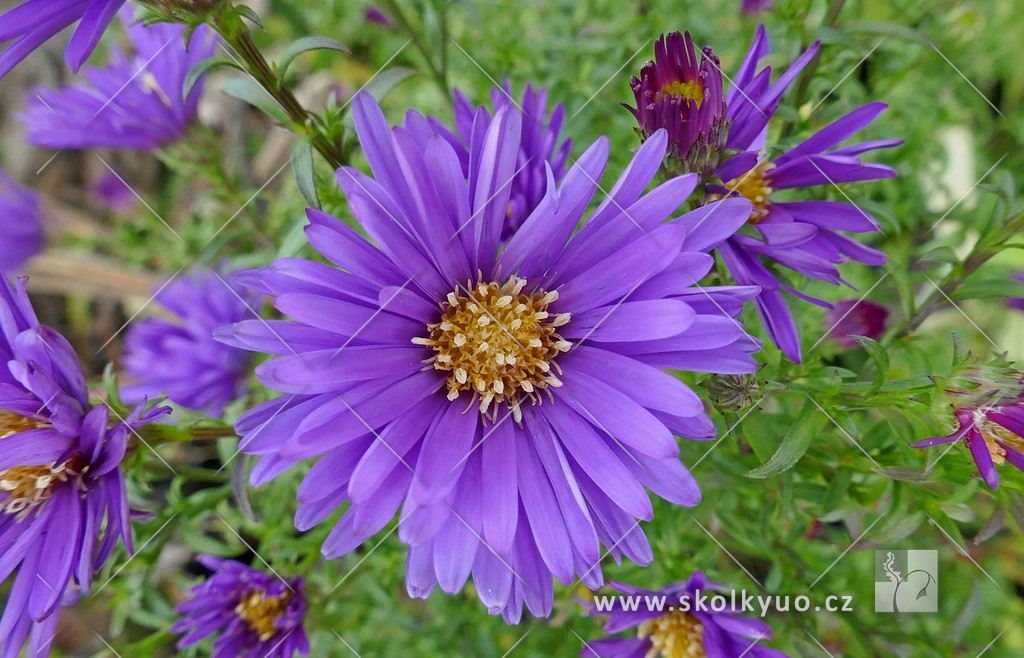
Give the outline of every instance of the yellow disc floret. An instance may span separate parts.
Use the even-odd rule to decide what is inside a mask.
[[[34,511],[41,511],[43,505],[48,501],[59,486],[81,475],[85,471],[78,458],[69,458],[59,465],[54,463],[45,465],[15,466],[0,472],[0,513],[15,515],[19,523]],[[0,439],[28,430],[52,427],[48,422],[5,410],[0,410]]]
[[[235,612],[244,623],[264,642],[272,638],[279,630],[276,624],[279,617],[284,613],[291,597],[291,592],[286,591],[276,597],[267,595],[263,589],[254,589],[245,595],[235,608]]]
[[[1024,452],[1024,439],[1016,434],[993,421],[986,418],[976,420],[978,430],[985,442],[993,461],[997,465],[1002,465],[1005,461],[1006,451],[1003,444],[1019,452]]]
[[[520,406],[523,396],[537,402],[537,391],[561,385],[555,358],[572,346],[555,331],[570,321],[569,313],[551,315],[546,308],[559,297],[557,291],[524,292],[527,280],[514,276],[501,285],[496,282],[469,284],[448,294],[441,306],[441,321],[427,326],[428,336],[413,339],[414,343],[430,347],[435,353],[428,361],[435,369],[449,372],[446,382],[449,400],[456,400],[463,391],[470,393],[475,401],[479,397],[480,412],[486,416],[490,408],[495,418],[500,403],[507,402],[517,422],[522,418]]]
[[[646,653],[646,658],[706,658],[703,640],[703,627],[697,618],[686,612],[675,610],[655,619],[643,622],[638,628],[638,637],[649,639],[652,648]]]
[[[773,191],[767,173],[776,166],[768,160],[762,160],[753,169],[738,177],[724,183],[725,187],[731,191],[748,199],[752,202],[754,207],[749,219],[749,223],[756,224],[763,218],[771,205],[770,196]],[[723,195],[712,195],[716,198],[723,198]]]
[[[704,88],[702,84],[698,79],[686,82],[680,81],[673,82],[666,85],[662,88],[662,94],[680,97],[694,101],[699,109],[702,105],[704,97]]]

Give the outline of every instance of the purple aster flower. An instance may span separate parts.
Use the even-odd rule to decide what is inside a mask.
[[[678,177],[643,195],[664,159],[666,132],[651,134],[609,195],[577,232],[606,165],[609,148],[606,137],[589,147],[557,187],[549,167],[545,197],[503,248],[501,238],[520,146],[521,114],[506,105],[490,117],[478,112],[472,135],[468,182],[455,149],[414,110],[393,131],[369,94],[353,98],[355,126],[374,177],[345,166],[337,174],[352,211],[375,243],[329,215],[309,209],[308,239],[331,264],[287,258],[246,276],[250,286],[275,298],[276,308],[294,321],[246,321],[218,333],[229,344],[278,355],[256,368],[258,379],[283,395],[251,410],[236,425],[243,451],[260,456],[252,483],[263,484],[301,459],[322,455],[299,487],[296,527],[309,530],[347,501],[347,509],[322,546],[328,559],[347,554],[384,527],[402,507],[398,536],[409,546],[407,585],[411,596],[426,597],[437,585],[448,594],[459,590],[471,574],[482,602],[511,622],[519,621],[523,604],[537,617],[551,613],[554,577],[567,584],[577,575],[591,587],[602,583],[599,542],[614,556],[647,565],[653,556],[637,520],[650,520],[654,511],[643,487],[678,505],[694,505],[701,497],[696,483],[679,459],[675,435],[707,440],[717,433],[697,394],[660,368],[733,373],[754,371],[757,344],[733,318],[757,288],[693,287],[714,265],[706,251],[743,225],[751,205],[734,198],[666,222],[696,186],[696,176]]]
[[[8,579],[17,568],[0,623],[0,642],[4,657],[16,656],[26,636],[30,635],[30,655],[47,655],[56,629],[58,606],[71,604],[90,590],[93,573],[106,563],[120,537],[129,552],[132,548],[124,475],[120,466],[126,450],[128,433],[167,411],[160,407],[144,415],[141,405],[124,420],[112,418],[108,406],[90,406],[86,383],[74,351],[66,339],[50,327],[40,326],[25,291],[27,279],[21,278],[13,286],[5,277],[0,285],[0,353],[6,366],[0,369],[0,465],[0,582]]]
[[[729,591],[725,585],[708,581],[702,572],[697,571],[687,580],[653,591],[618,582],[608,583],[624,596],[600,596],[597,602],[585,603],[587,616],[606,615],[607,619],[603,630],[610,635],[630,631],[630,637],[613,637],[586,642],[579,655],[584,657],[635,658],[661,656],[665,658],[699,657],[704,658],[737,658],[744,655],[753,658],[784,658],[786,654],[758,643],[772,636],[769,626],[762,620],[743,616],[729,606],[721,612],[712,610],[709,601],[721,591]]]
[[[565,117],[565,106],[558,102],[548,116],[547,107],[547,90],[543,88],[534,89],[528,83],[520,100],[514,98],[509,80],[505,80],[501,88],[491,89],[492,105],[495,111],[505,106],[521,114],[522,133],[511,188],[510,201],[502,237],[506,241],[523,223],[544,198],[547,185],[546,169],[550,166],[556,184],[562,181],[566,171],[566,163],[571,147],[571,139],[559,140],[559,133]],[[492,114],[485,106],[476,107],[461,91],[456,90],[454,109],[456,136],[439,121],[431,121],[433,129],[447,139],[456,151],[464,172],[468,177],[470,168],[469,146],[472,142],[478,113],[486,123]]]
[[[1010,298],[1006,300],[1007,305],[1018,310],[1024,311],[1024,298]],[[1013,274],[1011,278],[1020,282],[1024,282],[1024,271]]]
[[[755,74],[758,61],[771,50],[762,25],[737,75],[728,100],[743,99],[730,106],[729,148],[745,150],[723,161],[714,174],[725,183],[708,185],[709,199],[741,195],[755,204],[747,227],[720,246],[719,251],[737,283],[762,287],[754,303],[770,337],[794,362],[802,357],[796,326],[782,291],[830,309],[832,305],[796,290],[777,269],[767,267],[764,260],[813,279],[826,281],[835,285],[845,283],[836,266],[851,259],[876,267],[886,263],[886,255],[849,238],[844,232],[862,233],[880,230],[876,220],[855,205],[829,201],[777,201],[774,192],[894,177],[898,173],[889,166],[865,162],[858,156],[870,150],[898,146],[903,140],[868,141],[842,147],[837,146],[873,122],[887,106],[880,102],[866,104],[825,127],[811,137],[771,160],[762,154],[768,119],[774,113],[783,92],[816,49],[812,46],[775,84],[769,84],[769,68]]]
[[[300,576],[287,581],[277,576],[254,569],[237,561],[200,554],[198,561],[213,572],[206,580],[191,589],[192,597],[177,606],[176,611],[183,616],[170,628],[172,633],[187,633],[176,643],[179,649],[199,642],[215,633],[220,633],[213,645],[213,658],[290,658],[296,654],[305,655],[309,654],[309,642],[303,626],[307,606],[303,592],[304,581]]]
[[[710,47],[704,47],[699,63],[696,50],[689,33],[674,32],[660,37],[655,46],[655,59],[642,66],[639,78],[631,78],[631,87],[635,97],[636,108],[623,104],[638,121],[641,138],[645,139],[659,129],[667,129],[669,142],[668,154],[671,161],[681,164],[683,172],[696,172],[705,180],[713,171],[725,146],[726,132],[726,106],[719,60]]]
[[[756,14],[771,9],[774,4],[774,0],[742,0],[741,7],[741,12],[748,14]]]
[[[62,30],[79,21],[65,53],[67,63],[72,70],[77,71],[95,48],[101,36],[125,0],[28,0],[0,15],[0,43],[9,42],[0,54],[0,78],[8,73],[30,53]]]
[[[1008,463],[1020,470],[1024,470],[1024,396],[1004,403],[958,408],[954,414],[958,424],[957,430],[950,435],[930,438],[910,444],[917,449],[951,443],[963,440],[969,449],[981,476],[991,490],[996,490],[1001,479],[996,467]]]
[[[22,187],[5,172],[0,169],[0,239],[0,273],[11,273],[17,271],[42,249],[45,241],[42,211],[38,195],[34,191]]]
[[[136,382],[122,388],[122,398],[130,402],[166,394],[169,399],[186,408],[219,416],[227,404],[246,393],[251,354],[216,340],[213,336],[214,329],[244,320],[258,303],[258,297],[249,293],[230,276],[223,276],[212,269],[181,276],[158,290],[155,299],[171,317],[151,317],[134,323],[126,339],[125,372]]]
[[[859,344],[851,336],[864,336],[876,340],[880,338],[886,329],[886,322],[890,312],[885,306],[868,300],[846,299],[835,303],[832,310],[827,314],[826,325],[831,328],[830,338],[843,348],[850,349],[856,348]]]
[[[98,147],[152,150],[181,137],[196,114],[202,85],[201,80],[186,98],[182,97],[185,78],[194,65],[213,54],[215,46],[215,35],[207,26],[200,26],[191,37],[187,51],[183,43],[186,26],[172,24],[130,25],[131,14],[127,7],[122,16],[135,51],[131,57],[112,47],[110,62],[102,68],[87,68],[82,74],[86,81],[75,83],[59,89],[38,88],[31,94],[21,119],[28,129],[28,142],[57,149],[82,149]]]

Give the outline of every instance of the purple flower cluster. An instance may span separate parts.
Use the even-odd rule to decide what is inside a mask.
[[[0,169],[0,237],[0,273],[9,274],[17,271],[42,249],[45,240],[42,209],[38,195],[33,191],[22,187],[5,172]]]
[[[729,609],[717,612],[699,604],[702,595],[711,598],[716,590],[727,590],[725,585],[708,581],[702,572],[697,571],[687,580],[653,591],[618,582],[609,582],[610,586],[624,596],[607,596],[608,606],[585,603],[588,616],[606,615],[605,633],[616,634],[629,630],[633,636],[586,641],[579,655],[585,658],[633,658],[661,656],[667,658],[701,657],[706,658],[737,658],[744,655],[753,658],[785,658],[786,654],[758,643],[772,637],[770,628],[764,621],[742,616],[742,611]],[[648,603],[660,600],[663,605]],[[689,605],[678,605],[685,600]],[[628,607],[623,600],[630,600]]]
[[[209,28],[202,26],[192,34],[188,48],[183,45],[186,26],[173,24],[131,25],[131,11],[126,7],[122,17],[134,49],[131,57],[112,47],[109,64],[101,68],[88,68],[81,73],[86,80],[58,89],[37,88],[31,95],[21,118],[28,131],[28,139],[31,143],[57,149],[82,149],[99,147],[152,150],[181,137],[196,114],[203,81],[195,86],[187,98],[183,98],[183,87],[187,74],[197,63],[213,54],[215,47],[215,36]]]
[[[609,157],[607,139],[590,146],[557,186],[549,169],[545,197],[516,233],[500,248],[522,131],[522,115],[507,105],[474,124],[468,180],[456,151],[444,137],[422,132],[426,119],[410,111],[403,126],[391,130],[373,99],[362,92],[353,99],[354,123],[374,177],[344,166],[337,174],[350,206],[376,245],[330,215],[309,210],[308,240],[333,265],[288,258],[244,277],[251,287],[274,298],[276,308],[293,321],[245,321],[219,334],[228,344],[278,355],[256,368],[261,382],[284,395],[248,411],[236,425],[244,452],[261,456],[251,478],[258,486],[302,459],[321,455],[300,486],[296,527],[310,529],[347,502],[347,509],[322,546],[328,559],[347,554],[384,527],[402,507],[399,536],[409,547],[407,583],[411,596],[426,597],[438,584],[445,593],[458,591],[472,573],[479,597],[492,612],[518,622],[523,605],[540,617],[552,611],[552,576],[567,584],[577,576],[592,588],[602,585],[600,542],[613,555],[647,565],[652,551],[638,523],[654,514],[644,487],[678,505],[695,505],[701,492],[679,458],[675,435],[708,440],[717,433],[697,395],[661,368],[728,373],[753,372],[758,345],[733,318],[757,288],[694,286],[714,265],[707,252],[746,221],[752,204],[740,199],[717,203],[715,221],[706,221],[708,207],[669,220],[698,183],[695,175],[677,177],[643,194],[664,159],[668,135],[660,130],[648,138],[625,173],[577,232]]]
[[[25,291],[26,279],[19,279],[13,286],[5,277],[0,283],[0,360],[6,365],[0,369],[0,527],[0,581],[5,581],[16,571],[0,624],[0,642],[4,657],[16,656],[26,636],[30,635],[29,655],[46,655],[55,634],[58,606],[71,604],[90,591],[93,573],[107,562],[119,537],[130,552],[132,544],[124,476],[120,467],[126,451],[128,434],[168,410],[160,407],[145,414],[141,405],[125,419],[112,418],[108,406],[90,406],[86,383],[75,354],[67,340],[53,329],[39,325]]]
[[[299,577],[286,581],[275,575],[254,569],[234,560],[199,555],[198,561],[213,572],[206,580],[191,589],[191,598],[178,605],[177,612],[183,616],[172,626],[171,633],[187,633],[178,641],[177,648],[182,649],[215,634],[212,658],[291,658],[296,654],[305,655],[309,654],[309,642],[303,626],[307,606],[303,590],[303,579]]]
[[[122,399],[133,402],[166,394],[169,399],[184,407],[219,417],[225,406],[246,393],[251,356],[248,352],[226,345],[213,337],[214,329],[241,321],[253,314],[259,299],[236,282],[233,275],[224,275],[215,270],[196,270],[160,287],[154,298],[172,317],[155,316],[133,323],[125,342],[124,370],[134,382],[122,388]]]
[[[96,47],[104,32],[126,0],[27,0],[0,15],[0,43],[11,42],[0,53],[0,78],[8,73],[29,54],[55,35],[76,22],[79,22],[65,52],[67,63],[72,70],[77,71]]]

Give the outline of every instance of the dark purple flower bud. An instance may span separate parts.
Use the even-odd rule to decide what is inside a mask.
[[[859,345],[851,336],[864,336],[876,340],[881,337],[885,330],[889,311],[886,307],[868,300],[847,299],[837,302],[827,316],[827,325],[830,329],[830,338],[842,347],[849,349],[855,348]]]
[[[1013,297],[1006,300],[1007,305],[1018,310],[1024,311],[1024,297]],[[1013,275],[1011,278],[1017,281],[1024,282],[1024,270]]]
[[[370,7],[366,9],[364,16],[367,21],[375,23],[387,29],[393,29],[394,26],[390,18],[380,10],[375,7]]]
[[[741,7],[741,11],[746,14],[756,14],[773,8],[774,0],[742,0]]]
[[[655,46],[655,59],[646,63],[641,70],[639,78],[634,76],[630,81],[637,107],[626,106],[638,121],[640,134],[643,140],[661,128],[667,130],[669,141],[668,160],[675,173],[699,173],[704,180],[709,177],[719,162],[726,140],[726,108],[719,60],[710,47],[704,47],[699,62],[695,47],[689,33],[674,32],[660,37]]]

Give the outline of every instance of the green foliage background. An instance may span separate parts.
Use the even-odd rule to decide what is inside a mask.
[[[980,248],[1000,252],[942,298],[916,332],[844,352],[826,338],[825,310],[794,303],[807,357],[802,365],[790,363],[769,344],[745,406],[714,409],[722,441],[708,444],[683,441],[682,455],[702,486],[705,501],[690,510],[655,500],[655,521],[643,525],[656,554],[652,567],[605,564],[606,578],[656,588],[699,570],[737,588],[791,596],[808,593],[815,605],[831,594],[853,596],[854,612],[770,613],[775,639],[768,643],[793,655],[1024,656],[1022,544],[1024,475],[1006,467],[998,493],[981,485],[965,448],[913,450],[910,441],[950,431],[950,399],[944,392],[968,370],[1006,351],[1012,360],[1024,357],[1023,315],[1005,308],[1000,298],[1024,292],[1007,278],[1023,265],[1019,250],[985,242],[1022,209],[1017,189],[1024,181],[1024,13],[1014,0],[849,0],[835,27],[821,27],[831,3],[820,0],[777,0],[776,9],[763,15],[775,50],[769,61],[778,73],[815,38],[826,44],[820,66],[803,95],[788,93],[768,140],[780,150],[865,102],[883,99],[891,108],[863,134],[865,139],[906,138],[905,146],[871,156],[902,171],[899,179],[819,190],[826,199],[850,199],[879,219],[885,231],[871,243],[891,256],[882,271],[852,263],[842,270],[857,291],[803,282],[811,293],[829,300],[865,296],[891,308],[893,324],[922,312],[920,304],[965,267]],[[194,551],[266,561],[280,573],[306,575],[314,656],[566,656],[601,634],[595,621],[581,617],[574,595],[589,596],[584,587],[557,587],[554,615],[511,627],[487,614],[472,591],[411,601],[404,590],[404,549],[391,529],[341,561],[325,562],[318,549],[331,523],[298,535],[291,520],[301,468],[251,492],[241,483],[249,466],[229,437],[210,448],[170,439],[159,451],[181,474],[175,477],[143,449],[130,462],[133,499],[155,516],[138,524],[138,556],[111,561],[108,586],[83,606],[114,611],[104,637],[123,657],[169,653],[172,607],[199,576],[187,558]],[[330,50],[303,56],[289,74],[295,80],[326,71],[350,94],[383,68],[375,84],[400,79],[383,103],[395,123],[409,106],[449,120],[450,102],[441,82],[483,103],[492,84],[508,76],[515,90],[532,81],[566,104],[575,156],[602,133],[613,141],[605,189],[628,162],[636,142],[631,116],[617,104],[631,100],[627,79],[651,54],[653,39],[663,31],[689,29],[698,44],[712,44],[730,75],[748,48],[757,19],[740,15],[738,1],[507,0],[400,2],[413,34],[365,21],[363,3],[273,1],[261,15],[266,27],[256,38],[272,60],[300,35],[319,34],[339,39],[354,51],[350,59]],[[177,215],[185,244],[169,246],[161,226],[144,212],[117,220],[114,242],[78,236],[72,244],[168,274],[197,259],[259,266],[280,255],[314,256],[301,238],[304,202],[288,173],[249,204],[231,229],[210,239],[222,221],[261,186],[205,152],[217,138],[198,130],[192,141],[164,154],[160,180],[149,201],[158,213]],[[874,548],[938,549],[940,612],[897,617],[873,612]],[[316,181],[325,209],[351,221],[328,167],[316,158]],[[246,158],[258,152],[268,132],[256,114],[247,117]],[[184,201],[180,190],[198,176],[216,186]],[[233,416],[269,394],[257,387],[252,399],[235,406]],[[745,318],[754,333],[764,337],[752,312]],[[181,655],[206,656],[209,648],[192,648]],[[427,56],[445,80],[430,74]]]

